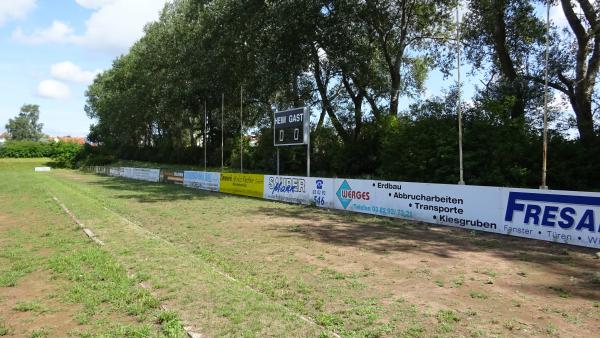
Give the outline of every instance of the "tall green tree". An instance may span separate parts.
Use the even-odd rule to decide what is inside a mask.
[[[566,32],[568,39],[554,39],[552,49],[552,62],[550,72],[552,79],[548,85],[567,96],[575,115],[581,140],[588,145],[594,145],[598,140],[598,132],[594,123],[594,97],[597,83],[600,70],[600,1],[580,0],[560,0],[560,4],[568,23],[570,30]]]
[[[15,117],[10,119],[9,120],[5,127],[12,140],[25,140],[38,141],[43,135],[42,133],[43,123],[38,123],[39,119],[39,105],[30,104],[26,104],[21,107],[19,114]]]
[[[549,86],[566,96],[575,115],[577,128],[582,141],[587,144],[594,144],[598,137],[594,120],[594,93],[600,68],[600,1],[580,0],[526,0],[473,0],[468,2],[469,10],[463,28],[467,57],[477,69],[485,68],[489,77],[486,90],[490,90],[502,100],[509,98],[511,103],[509,109],[511,118],[520,118],[525,116],[527,112],[534,112],[544,96],[539,89],[545,83],[545,66],[544,59],[546,36],[545,18],[536,17],[535,6],[543,7],[549,3],[561,6],[568,23],[568,28],[561,31],[555,26],[551,26],[550,47]]]
[[[513,119],[524,118],[529,104],[535,101],[537,92],[526,78],[527,75],[540,73],[542,64],[537,58],[542,55],[545,31],[543,22],[535,16],[535,9],[533,1],[513,0],[472,0],[468,2],[469,10],[465,18],[462,30],[467,59],[472,63],[475,69],[486,69],[489,79],[486,89],[501,100],[507,99],[509,116]]]

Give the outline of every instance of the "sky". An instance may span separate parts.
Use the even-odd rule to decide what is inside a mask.
[[[144,24],[157,19],[166,0],[0,0],[0,97],[0,132],[9,119],[17,115],[22,105],[28,103],[40,105],[40,122],[44,123],[44,133],[55,136],[67,135],[76,136],[87,136],[91,122],[84,112],[86,89],[98,72],[108,69],[116,57],[126,52],[142,35]]]
[[[18,113],[22,104],[38,104],[40,108],[40,122],[44,123],[44,133],[54,136],[86,136],[93,121],[88,118],[84,112],[86,88],[98,73],[109,68],[115,58],[124,53],[143,35],[143,27],[149,22],[157,20],[166,0],[0,0],[0,132],[4,131],[5,124]],[[455,83],[455,78],[444,79],[439,72],[433,71],[426,82],[426,95],[438,95]],[[473,93],[478,79],[464,76],[463,95],[467,100]],[[563,26],[566,22],[560,8],[552,8],[551,17],[555,23]],[[465,75],[469,69],[465,67],[462,71]]]

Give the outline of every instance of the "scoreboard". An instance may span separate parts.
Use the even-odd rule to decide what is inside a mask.
[[[275,112],[274,117],[274,145],[277,146],[304,145],[309,143],[310,125],[310,121],[307,107],[303,107],[301,108],[295,108],[288,110]]]

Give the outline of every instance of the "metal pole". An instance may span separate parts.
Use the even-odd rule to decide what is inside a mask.
[[[305,107],[304,110],[304,116],[305,122],[303,123],[307,124],[307,127],[304,131],[307,136],[307,177],[310,177],[310,116],[309,111],[307,107]]]
[[[462,120],[461,97],[461,75],[460,71],[461,67],[460,60],[461,62],[460,49],[460,24],[459,11],[460,1],[459,1],[456,8],[456,38],[457,60],[457,113],[458,117],[459,157],[459,174],[460,178],[458,184],[463,185],[465,184],[464,180],[463,159],[463,141]]]
[[[277,161],[277,175],[280,175],[280,158],[279,147],[277,147],[276,151],[277,157],[276,155]]]
[[[544,97],[544,105],[543,128],[543,153],[542,176],[542,181],[540,189],[548,189],[547,184],[547,163],[548,141],[548,123],[547,119],[548,115],[548,76],[549,54],[549,42],[550,36],[549,32],[550,24],[550,2],[547,3],[546,32],[546,40],[545,63],[545,74]]]
[[[243,119],[242,115],[243,109],[243,86],[241,86],[240,89],[240,170],[242,174],[243,172]]]
[[[207,112],[206,99],[204,102],[204,115],[205,119],[204,128],[204,138],[203,142],[204,152],[204,169],[205,173],[207,169],[207,152],[206,148],[207,148],[206,140],[207,140],[206,134],[207,130]]]
[[[310,177],[310,138],[309,141],[307,145],[307,177]]]
[[[221,172],[223,171],[224,165],[224,139],[223,135],[224,129],[224,104],[224,93],[222,93],[222,102],[221,121]]]

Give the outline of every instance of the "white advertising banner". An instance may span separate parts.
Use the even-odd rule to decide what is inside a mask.
[[[271,200],[310,205],[315,205],[319,207],[333,208],[333,179],[309,177],[288,176],[264,175],[264,198]]]
[[[335,208],[334,201],[335,198],[334,183],[335,180],[331,178],[310,178],[308,188],[309,193],[310,203],[322,208],[328,208],[332,209]]]
[[[220,192],[220,173],[218,172],[189,171],[184,171],[184,177],[183,182],[184,186],[199,189]]]
[[[382,181],[335,179],[335,208],[338,209],[391,217],[401,218],[493,232],[499,232],[497,222],[500,212],[500,188],[488,187],[448,185]],[[487,213],[480,212],[487,209]]]
[[[512,188],[502,188],[502,209],[500,221],[503,233],[510,235],[596,248],[600,248],[600,193],[595,193],[549,190],[518,189]]]
[[[160,169],[140,168],[136,168],[124,167],[123,170],[123,177],[129,178],[131,179],[147,181],[152,182],[159,182],[160,178]]]
[[[134,176],[134,168],[129,167],[125,167],[121,169],[123,170],[122,175],[123,177],[131,179],[135,179]]]
[[[600,194],[589,193],[473,186],[342,179],[335,179],[335,208],[383,216],[394,217],[509,235],[591,247],[600,248]]]
[[[123,168],[119,167],[111,167],[109,170],[109,175],[115,177],[122,177],[123,175]]]
[[[310,192],[308,187],[310,178],[303,177],[287,176],[265,175],[264,178],[264,198],[266,199],[275,200],[292,203],[305,204],[310,204],[311,202]]]
[[[321,207],[413,220],[468,229],[589,247],[600,248],[600,193],[490,187],[478,186],[437,184],[369,180],[318,178],[308,177],[265,175],[264,180],[264,199],[314,205]],[[220,192],[220,174],[211,172],[184,171],[184,186]],[[158,181],[160,171],[156,169],[122,168],[110,168],[108,173],[112,176]]]

